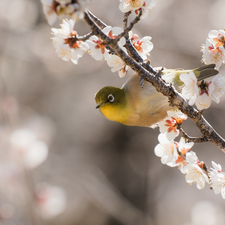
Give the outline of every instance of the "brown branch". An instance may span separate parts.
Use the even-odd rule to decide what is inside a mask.
[[[130,57],[134,59],[136,61],[140,63],[143,63],[143,59],[142,58],[131,42],[131,40],[129,38],[128,32],[127,34],[125,34],[126,43],[124,47],[126,48],[128,53]],[[123,21],[124,25],[124,30],[128,28],[127,27],[128,18],[131,13],[131,11],[130,11],[126,13],[124,13],[124,17]]]
[[[190,137],[181,127],[177,129],[181,130],[180,131],[182,135],[187,141],[188,142],[200,143],[207,142],[209,141],[207,137],[203,136],[204,137]]]
[[[85,41],[89,39],[90,37],[94,35],[94,32],[93,31],[83,36],[80,36],[76,35],[76,39],[80,41]]]
[[[189,105],[187,101],[183,99],[181,95],[174,89],[172,85],[168,84],[159,76],[152,75],[157,73],[151,66],[146,63],[142,63],[141,65],[133,59],[126,54],[117,44],[114,40],[105,35],[88,14],[89,13],[85,13],[84,18],[85,22],[90,26],[93,32],[115,51],[115,52],[125,63],[137,73],[141,76],[144,76],[144,79],[149,82],[155,87],[157,91],[161,92],[165,96],[167,96],[169,100],[172,105],[177,107],[180,111],[187,115],[196,125],[200,130],[204,137],[207,137],[208,141],[212,142],[214,144],[224,152],[225,152],[225,141],[213,128],[205,119],[196,109]]]
[[[104,29],[107,25],[94,15],[88,10],[87,11],[88,14],[94,22],[102,29]]]
[[[139,15],[135,17],[135,19],[131,22],[129,26],[125,28],[126,27],[124,25],[125,30],[124,28],[124,31],[115,38],[115,41],[118,42],[121,38],[125,36],[125,35],[128,36],[129,31],[131,31],[134,25],[139,21],[142,14],[142,10],[141,9]],[[127,17],[128,20],[128,16],[125,14]],[[126,24],[127,26],[127,21]]]

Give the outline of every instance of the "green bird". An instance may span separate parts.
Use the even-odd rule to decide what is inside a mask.
[[[95,100],[97,104],[97,108],[99,108],[102,113],[107,119],[121,123],[125,125],[131,126],[150,127],[155,124],[164,119],[167,115],[167,111],[172,109],[168,102],[168,98],[156,90],[154,86],[150,85],[152,84],[144,80],[144,85],[143,89],[140,85],[140,77],[138,74],[134,74],[123,84],[122,88],[107,86],[101,89],[97,92],[95,96]],[[179,78],[180,74],[187,73],[187,77],[190,71],[193,71],[199,81],[215,75],[219,72],[213,68],[215,68],[215,64],[211,64],[192,70],[184,70],[168,69],[164,69],[162,73],[162,77],[167,83],[172,83],[177,90],[180,91],[182,87],[183,83]]]

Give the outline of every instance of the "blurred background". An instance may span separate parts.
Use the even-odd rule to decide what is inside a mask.
[[[0,0],[0,9],[0,137],[0,224],[9,225],[114,225],[182,225],[225,225],[225,202],[220,195],[215,195],[208,185],[201,192],[193,185],[188,185],[179,170],[162,165],[160,159],[154,155],[154,148],[158,142],[157,137],[159,133],[158,128],[154,129],[129,127],[107,120],[95,107],[94,95],[102,87],[108,85],[120,87],[128,77],[120,79],[117,73],[112,73],[105,61],[97,62],[87,54],[80,59],[78,65],[63,61],[55,54],[50,38],[51,28],[46,21],[40,0]],[[173,0],[158,0],[151,16],[137,24],[133,31],[141,37],[151,36],[154,47],[149,58],[153,67],[162,66],[168,68],[194,68],[202,65],[200,47],[204,43],[209,31],[213,29],[225,29],[225,0],[191,0],[187,1]],[[118,8],[119,0],[104,1],[92,0],[89,9],[109,26],[122,26],[122,14]],[[225,167],[225,155],[211,143],[197,144],[192,148],[201,160],[211,167],[211,160]],[[205,117],[224,138],[225,96],[219,105],[213,103],[211,108],[204,112]],[[199,131],[189,119],[184,125],[185,130],[192,136],[199,135]],[[83,21],[76,23],[75,28],[81,36],[91,31]],[[59,28],[60,20],[53,26]],[[220,73],[225,74],[224,65]],[[127,76],[132,75],[131,70]]]

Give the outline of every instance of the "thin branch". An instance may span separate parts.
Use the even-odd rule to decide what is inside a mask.
[[[85,41],[89,39],[90,37],[94,35],[94,32],[93,31],[83,36],[80,36],[76,35],[76,39],[80,41]]]
[[[123,29],[125,30],[127,27],[128,18],[131,13],[131,11],[127,11],[129,12],[124,13],[124,17],[123,21],[124,25]]]
[[[181,127],[177,129],[181,130],[180,131],[182,135],[187,141],[188,142],[200,143],[207,142],[209,141],[207,137],[203,136],[204,137],[190,137]]]
[[[141,57],[136,49],[131,42],[130,38],[129,37],[128,33],[124,35],[125,39],[126,39],[126,43],[124,47],[127,49],[129,56],[135,60],[140,63],[143,63],[143,61],[142,57]],[[126,30],[127,28],[128,18],[131,13],[132,12],[126,12],[128,13],[124,13],[124,20],[123,18],[124,28],[122,29]]]
[[[107,25],[94,15],[88,10],[87,11],[88,14],[96,24],[102,29],[104,29]]]
[[[142,14],[142,10],[141,9],[139,15],[135,17],[135,19],[131,22],[129,26],[125,28],[123,32],[116,37],[115,40],[117,42],[123,37],[126,35],[128,35],[129,31],[131,31],[134,25],[139,21]]]
[[[147,70],[151,73],[155,75],[159,73],[153,69],[150,65],[149,61],[147,62],[145,62],[139,54],[135,47],[134,46],[131,42],[131,41],[127,32],[124,36],[126,40],[126,43],[124,47],[126,48],[129,55],[132,58],[139,63]],[[128,18],[131,13],[132,12],[126,12],[128,13],[124,13],[124,17],[123,21],[124,25],[124,30],[128,29],[127,28]],[[141,17],[142,13],[142,11],[141,10],[138,16],[139,17]],[[133,22],[134,22],[137,17],[136,17]],[[142,82],[141,85],[142,87]]]

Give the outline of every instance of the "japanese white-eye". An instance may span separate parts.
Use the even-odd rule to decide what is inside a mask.
[[[125,125],[134,126],[149,127],[155,124],[164,119],[167,115],[167,110],[173,109],[168,102],[168,98],[164,96],[160,92],[156,91],[155,87],[151,85],[152,84],[144,80],[144,87],[141,87],[140,82],[140,77],[138,74],[134,74],[123,84],[122,88],[107,86],[101,89],[97,92],[95,96],[95,100],[97,104],[97,108],[99,108],[103,115],[110,120],[115,121],[121,123]],[[193,71],[199,81],[200,80],[216,75],[219,72],[213,68],[215,68],[215,64],[211,64],[192,70],[186,70],[164,69],[162,73],[162,77],[167,83],[172,83],[174,87],[178,90],[182,88],[183,83],[179,78],[180,74],[187,73],[187,77],[190,71]]]

